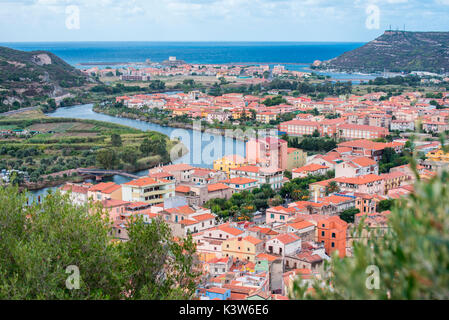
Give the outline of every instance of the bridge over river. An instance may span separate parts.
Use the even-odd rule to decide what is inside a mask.
[[[133,179],[137,179],[141,177],[140,176],[132,174],[119,170],[109,170],[95,169],[81,168],[76,170],[81,175],[86,175],[105,176],[118,175],[129,178]]]

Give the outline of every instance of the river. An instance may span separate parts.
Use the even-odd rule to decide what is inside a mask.
[[[189,151],[186,155],[172,162],[174,163],[185,163],[200,167],[213,168],[213,160],[218,159],[228,154],[238,154],[245,157],[245,141],[237,140],[217,134],[201,133],[200,131],[189,129],[181,129],[163,126],[156,124],[138,120],[116,117],[94,112],[92,104],[87,104],[69,107],[59,108],[55,111],[47,114],[48,117],[65,118],[88,119],[120,124],[135,128],[144,131],[154,131],[159,132],[171,138],[179,138],[184,145]],[[105,180],[113,181],[118,184],[129,182],[131,179],[116,175]],[[45,195],[48,190],[56,189],[58,187],[52,187],[30,192],[35,197]],[[148,169],[135,173],[139,176],[144,176],[148,174]]]

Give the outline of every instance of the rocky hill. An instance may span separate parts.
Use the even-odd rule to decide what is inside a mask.
[[[83,87],[89,82],[89,78],[81,72],[50,52],[40,51],[25,52],[4,47],[0,47],[0,106],[4,107],[14,105],[14,108],[30,106],[34,105],[49,98],[56,98],[69,95],[70,90]]]
[[[342,71],[369,72],[374,72],[386,70],[392,72],[400,72],[423,71],[439,73],[444,72],[449,72],[449,32],[417,32],[395,31],[386,31],[383,35],[361,47],[345,53],[338,57],[324,62],[318,66],[318,68],[335,69]]]

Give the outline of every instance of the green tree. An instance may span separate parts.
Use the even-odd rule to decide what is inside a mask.
[[[125,147],[121,154],[121,158],[124,162],[129,164],[134,165],[136,164],[138,158],[137,154],[138,150],[134,148],[130,147]]]
[[[354,223],[355,214],[357,214],[361,211],[360,210],[356,208],[352,208],[344,211],[339,214],[340,218],[344,221],[348,223]]]
[[[141,218],[128,221],[129,242],[112,242],[112,222],[103,218],[104,212],[100,204],[90,203],[84,206],[74,206],[68,195],[62,195],[58,192],[47,195],[42,203],[28,205],[26,195],[20,193],[17,187],[10,186],[6,188],[0,187],[0,299],[190,299],[196,287],[195,282],[198,275],[194,253],[196,249],[191,237],[182,240],[174,239],[168,226],[160,219],[156,219],[149,223],[144,223]],[[79,288],[71,291],[66,282],[72,274],[66,272],[68,266],[77,267],[79,271]]]
[[[395,199],[387,199],[379,202],[377,206],[377,212],[381,212],[389,210],[391,210],[393,206],[396,201]]]
[[[144,223],[142,219],[137,219],[129,226],[129,234],[130,240],[125,243],[122,249],[124,254],[128,261],[127,268],[127,272],[129,279],[127,290],[134,299],[145,299],[149,300],[164,299],[188,299],[192,297],[196,287],[194,279],[199,275],[195,270],[195,260],[194,255],[196,248],[191,236],[189,236],[181,241],[173,241],[170,227],[160,219],[155,219],[149,224]]]
[[[327,195],[334,193],[338,193],[340,190],[340,189],[336,181],[332,181],[330,182],[329,182],[325,189],[326,196]]]
[[[118,147],[122,146],[122,140],[120,135],[115,133],[111,135],[111,143],[113,147]]]
[[[97,151],[96,157],[96,161],[98,166],[103,169],[112,169],[118,165],[119,161],[119,160],[116,153],[113,149],[99,149],[101,150]]]
[[[149,156],[153,149],[152,143],[149,138],[145,138],[142,142],[139,148],[141,153],[145,155],[145,156]]]
[[[26,196],[19,193],[17,187],[0,188],[0,299],[103,299],[108,298],[119,299],[124,289],[122,274],[125,270],[124,260],[110,244],[110,238],[108,234],[108,223],[101,218],[101,209],[91,207],[92,211],[88,214],[88,207],[77,207],[72,205],[68,197],[62,197],[59,193],[50,195],[39,205],[27,206]],[[66,281],[69,275],[65,269],[70,266],[76,266],[80,273],[80,287],[76,290],[69,290],[66,286]]]

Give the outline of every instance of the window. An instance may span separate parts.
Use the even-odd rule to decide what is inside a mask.
[[[321,236],[325,236],[325,231],[322,231],[321,234]]]
[[[333,241],[331,244],[332,249],[333,248],[335,247],[335,243]]]
[[[335,238],[336,236],[336,234],[334,233],[332,233],[332,238]]]
[[[229,244],[228,243],[227,248],[229,248]]]

